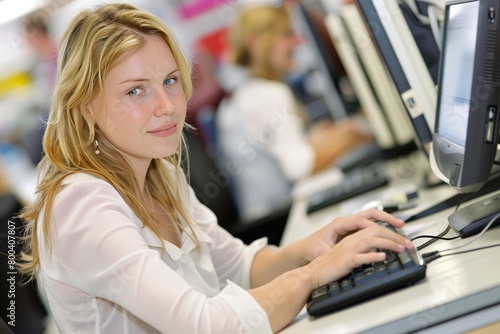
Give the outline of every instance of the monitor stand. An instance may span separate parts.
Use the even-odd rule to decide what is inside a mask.
[[[426,217],[432,214],[436,213],[454,206],[456,206],[473,199],[492,193],[500,189],[500,176],[486,183],[478,192],[464,193],[458,193],[444,200],[439,202],[432,206],[405,219],[404,218],[405,222],[409,222]]]
[[[449,216],[448,219],[450,225],[463,239],[481,232],[492,219],[496,220],[491,224],[490,228],[495,226],[500,225],[500,193],[488,197],[458,210]]]

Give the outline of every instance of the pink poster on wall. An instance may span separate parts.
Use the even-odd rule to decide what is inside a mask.
[[[237,0],[192,0],[184,3],[179,6],[179,10],[180,16],[184,19],[189,19],[202,14],[206,12],[228,4],[231,2],[235,2]]]

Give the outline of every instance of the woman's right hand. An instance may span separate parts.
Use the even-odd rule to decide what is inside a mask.
[[[413,247],[412,243],[408,240],[388,229],[374,222],[371,226],[356,231],[347,235],[325,252],[309,263],[304,268],[311,276],[313,289],[343,277],[359,266],[370,263],[384,261],[386,257],[385,252],[374,252],[373,249],[384,249],[396,252],[400,252],[407,248]]]

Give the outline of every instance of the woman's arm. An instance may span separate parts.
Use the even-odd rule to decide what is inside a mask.
[[[304,305],[313,289],[344,276],[362,264],[381,261],[385,260],[385,252],[371,252],[373,248],[387,249],[398,252],[413,247],[411,242],[386,228],[380,226],[372,220],[386,221],[397,227],[402,227],[403,222],[384,212],[372,209],[350,216],[340,217],[308,237],[282,248],[265,248],[256,255],[252,268],[251,279],[253,289],[249,291],[268,314],[273,331],[278,331],[292,321]]]
[[[315,160],[312,172],[316,173],[331,165],[336,160],[344,154],[364,143],[368,142],[373,137],[365,132],[365,130],[361,128],[357,122],[352,120],[346,120],[333,123],[318,124],[309,134],[309,144],[313,147],[315,154]]]

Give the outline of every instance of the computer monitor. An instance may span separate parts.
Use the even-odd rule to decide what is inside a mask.
[[[434,129],[436,99],[437,101],[436,86],[432,74],[433,65],[436,61],[436,53],[440,54],[439,48],[433,38],[430,25],[419,21],[411,12],[406,3],[392,0],[357,0],[356,4],[369,33],[378,54],[398,91],[399,97],[404,105],[407,116],[411,122],[415,135],[415,142],[425,158],[428,158]],[[443,182],[435,176],[428,163],[421,179],[421,187],[433,187]],[[428,36],[426,39],[421,36]]]
[[[327,14],[325,7],[320,0],[300,1],[295,7],[297,16],[302,19],[303,24],[301,31],[309,41],[316,56],[318,69],[327,76],[325,82],[326,86],[324,99],[332,114],[333,120],[338,120],[355,114],[359,108],[358,103],[353,96],[348,96],[351,94],[350,89],[345,89],[347,77],[342,63],[339,58],[337,51],[331,40],[324,22],[325,17]]]
[[[331,13],[325,18],[325,22],[353,88],[359,100],[363,112],[366,117],[373,132],[375,140],[382,150],[391,150],[406,145],[414,140],[415,136],[412,127],[400,98],[392,81],[388,77],[381,64],[377,69],[375,65],[379,65],[378,55],[371,44],[367,44],[365,38],[362,46],[354,42],[361,41],[360,37],[355,39],[352,33],[362,33],[364,26],[361,18],[357,12],[356,5],[349,4],[338,7],[338,13]],[[363,60],[368,58],[373,66],[367,68]],[[369,80],[370,75],[375,80]]]
[[[498,153],[500,93],[500,49],[497,42],[500,34],[499,18],[495,16],[500,14],[500,2],[496,0],[458,0],[447,3],[445,15],[443,49],[439,82],[437,112],[432,147],[432,167],[435,174],[460,192],[478,191],[489,180],[496,169],[495,160]]]
[[[423,58],[401,9],[405,4],[390,0],[358,0],[356,3],[380,55],[397,88],[417,136],[417,142],[427,157],[432,137],[434,124],[436,97],[435,86],[427,65]]]
[[[425,87],[427,92],[429,88],[435,89],[434,80],[432,80],[429,66],[432,59],[423,60],[424,54],[418,51],[424,48],[413,45],[418,41],[413,39],[413,34],[401,19],[401,13],[408,12],[405,8],[405,3],[391,0],[357,0],[356,3],[380,55],[384,62],[404,102],[416,134],[420,148],[424,151],[426,156],[430,158],[435,122],[437,100],[432,107],[429,97],[421,88]],[[474,194],[456,192],[454,195],[423,209],[419,212],[403,217],[408,222],[419,219],[483,195],[491,191],[495,185],[491,183]],[[437,177],[431,167],[432,162],[429,158],[429,168],[423,175],[421,187],[431,187],[443,183],[442,179]],[[426,85],[419,81],[419,73],[424,74]],[[416,24],[418,23],[407,21],[408,25]],[[434,1],[426,0],[426,2],[430,4]],[[408,21],[411,16],[406,15]],[[438,47],[431,43],[431,47]],[[395,24],[399,25],[397,30]]]
[[[446,4],[444,25],[442,53],[440,69],[436,122],[430,156],[432,171],[444,181],[461,193],[478,193],[487,187],[497,192],[499,188],[500,162],[499,136],[500,118],[499,114],[500,100],[500,50],[497,41],[500,36],[500,0],[455,0]],[[458,210],[448,218],[450,224],[463,238],[479,232],[500,210],[500,193]]]

